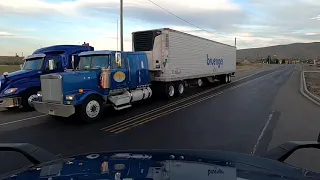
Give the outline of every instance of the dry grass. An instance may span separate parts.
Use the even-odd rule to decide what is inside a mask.
[[[306,82],[307,86],[307,88],[310,92],[319,97],[320,97],[320,72],[316,73],[318,72],[306,72],[305,75]]]
[[[23,57],[19,57],[7,56],[0,56],[0,65],[16,65],[23,64]]]
[[[20,66],[18,65],[0,65],[0,73],[2,76],[3,72],[11,72],[15,71],[20,70]]]
[[[246,64],[240,65],[236,67],[237,71],[237,72],[248,71],[250,70],[262,68],[264,65],[265,64],[259,63],[253,63],[249,64]]]

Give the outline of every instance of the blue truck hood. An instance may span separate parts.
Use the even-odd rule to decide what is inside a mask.
[[[36,77],[36,76],[40,75],[39,70],[21,70],[13,72],[12,72],[8,74],[7,79],[2,75],[0,77],[0,81],[1,85],[0,88],[0,92],[7,87],[8,83],[11,83],[24,78]]]
[[[18,70],[20,71],[15,71],[8,74],[7,78],[9,79],[7,80],[14,81],[22,78],[31,77],[37,74],[39,74],[39,70]],[[0,78],[0,80],[4,80],[5,79],[3,75]]]
[[[73,92],[73,91],[77,91],[80,89],[87,89],[96,90],[98,89],[99,79],[99,71],[75,71],[71,72],[64,72],[59,74],[62,76],[63,85],[63,89],[64,93]]]

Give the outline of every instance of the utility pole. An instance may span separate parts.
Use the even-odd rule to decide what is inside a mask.
[[[119,23],[117,19],[117,46],[116,50],[118,51],[119,45],[118,46],[119,40],[118,41],[119,37],[118,39],[119,34],[118,36],[119,32],[118,25]]]
[[[235,47],[237,47],[237,38],[235,36]]]
[[[120,0],[120,39],[121,43],[120,41],[121,51],[123,51],[123,0]]]

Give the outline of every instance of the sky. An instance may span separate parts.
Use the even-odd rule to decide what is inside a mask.
[[[124,4],[124,50],[132,51],[131,32],[161,28],[171,28],[191,34],[224,43],[234,45],[234,38],[237,37],[237,48],[242,49],[300,42],[320,42],[320,0],[280,0],[276,1],[266,0],[123,0]],[[42,47],[60,44],[80,44],[87,42],[98,50],[115,50],[120,49],[120,43],[117,43],[117,23],[119,16],[120,0],[0,0],[0,55],[29,55],[35,50]],[[153,2],[165,9],[165,11],[152,3]],[[178,18],[167,12],[175,14]]]

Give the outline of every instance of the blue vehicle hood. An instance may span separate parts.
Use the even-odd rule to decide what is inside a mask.
[[[127,178],[134,179],[199,179],[211,179],[203,177],[212,177],[212,179],[234,179],[238,178],[249,179],[272,179],[276,180],[289,179],[318,179],[320,175],[316,173],[305,173],[305,170],[290,166],[284,163],[256,156],[218,151],[200,150],[139,150],[135,151],[124,151],[88,154],[72,157],[65,159],[58,159],[50,163],[25,169],[10,175],[7,179],[21,180],[24,179],[57,179],[61,180],[70,179],[118,179],[123,179]]]
[[[7,78],[3,78],[5,77],[2,75],[0,77],[0,84],[1,82],[0,92],[8,86],[8,84],[13,83],[16,81],[20,80],[20,79],[36,77],[40,75],[41,73],[41,71],[37,70],[21,70],[13,72],[12,72],[8,74]]]
[[[63,85],[63,89],[64,93],[73,92],[73,91],[77,91],[80,89],[84,89],[84,90],[88,89],[92,90],[96,90],[98,89],[99,79],[99,71],[75,71],[71,72],[65,72],[58,74],[62,76]]]
[[[16,71],[9,73],[7,77],[9,81],[13,81],[24,78],[31,77],[35,75],[40,74],[38,73],[42,71],[36,70],[18,70],[20,71]],[[0,80],[4,80],[5,79],[3,75],[0,78]]]

